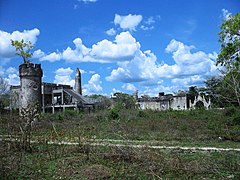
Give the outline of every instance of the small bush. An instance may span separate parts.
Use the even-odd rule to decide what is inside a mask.
[[[64,118],[66,120],[80,119],[81,118],[81,114],[79,114],[79,112],[75,110],[71,110],[67,109],[63,112]]]
[[[64,120],[64,116],[63,113],[59,112],[57,113],[52,114],[50,113],[45,113],[41,115],[41,120],[57,121],[63,121]]]
[[[114,109],[111,109],[109,117],[111,120],[115,120],[120,118],[119,112],[121,111],[117,108],[112,108]]]
[[[234,115],[236,111],[236,108],[232,106],[231,107],[227,107],[224,111],[224,115],[226,116],[230,116],[230,117]]]
[[[234,125],[240,125],[240,113],[239,113],[236,115],[235,116],[232,121]]]
[[[147,113],[145,111],[141,110],[138,112],[138,117],[147,117]]]

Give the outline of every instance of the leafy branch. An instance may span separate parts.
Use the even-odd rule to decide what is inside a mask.
[[[30,52],[33,47],[34,47],[30,41],[26,41],[26,43],[23,39],[20,41],[15,40],[11,40],[11,45],[15,47],[16,49],[16,55],[17,55],[23,58],[25,64],[31,63],[30,62],[29,58],[33,57],[32,56],[32,53]]]

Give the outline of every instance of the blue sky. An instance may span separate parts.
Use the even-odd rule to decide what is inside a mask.
[[[14,49],[10,43],[10,39],[18,40],[22,39],[29,40],[34,44],[32,63],[42,63],[44,74],[43,81],[74,85],[75,68],[80,68],[82,73],[83,94],[98,94],[109,95],[117,91],[131,94],[138,89],[140,95],[147,94],[155,97],[159,92],[171,93],[180,90],[184,90],[193,85],[202,86],[204,81],[208,78],[219,73],[215,63],[220,47],[218,40],[218,34],[222,20],[230,14],[235,15],[240,9],[240,0],[179,0],[175,1],[165,0],[53,0],[43,0],[39,1],[31,0],[0,0],[0,75],[13,85],[19,84],[18,67],[22,60],[15,55]]]

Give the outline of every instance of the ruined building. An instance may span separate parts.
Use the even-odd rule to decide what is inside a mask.
[[[75,90],[68,85],[49,83],[42,82],[42,77],[43,73],[40,64],[35,64],[29,63],[27,64],[23,64],[19,66],[20,86],[11,86],[11,96],[10,109],[17,109],[21,110],[21,108],[25,108],[29,105],[34,104],[38,104],[42,111],[43,112],[53,112],[61,110],[70,109],[75,109],[77,110],[81,108],[86,108],[90,109],[95,107],[96,100],[82,96],[81,75],[80,71],[77,67],[75,81]]]
[[[210,99],[206,100],[206,98],[199,95],[197,96],[189,95],[191,94],[172,96],[174,95],[165,95],[163,94],[165,93],[161,92],[158,97],[144,98],[146,97],[137,98],[137,102],[139,106],[140,109],[145,110],[143,109],[160,110],[166,110],[170,109],[177,110],[182,110],[193,109],[197,107],[202,107],[206,109],[209,109],[211,106],[211,101]]]
[[[49,83],[42,82],[42,78],[43,74],[40,64],[25,63],[19,66],[20,86],[11,86],[11,94],[10,109],[19,109],[21,113],[21,108],[25,108],[29,105],[34,104],[38,104],[40,109],[44,112],[50,112],[61,111],[67,109],[76,109],[76,110],[85,108],[89,109],[95,108],[98,102],[98,99],[87,98],[82,95],[81,74],[80,70],[77,67],[76,71],[75,82],[75,89],[68,85]],[[164,95],[164,93],[159,93],[158,97],[147,98],[145,97],[138,98],[138,94],[136,92],[135,98],[140,109],[165,110],[169,109],[178,110],[184,110],[194,108],[199,105],[208,109],[211,105],[210,99],[207,101],[205,97],[199,96],[196,97],[188,94],[181,96]]]

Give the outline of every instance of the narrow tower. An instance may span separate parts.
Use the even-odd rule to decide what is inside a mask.
[[[81,80],[81,73],[79,69],[79,68],[76,69],[75,84],[75,91],[81,95],[82,95],[82,91]]]
[[[42,99],[41,93],[41,89],[42,77],[43,73],[41,68],[41,64],[24,63],[19,66],[19,72],[21,88],[20,93],[20,108],[19,106],[20,113],[21,115],[21,110],[22,108],[26,108],[30,105],[35,105],[37,104],[39,108],[40,111],[41,109],[41,102],[42,104],[41,97]]]

